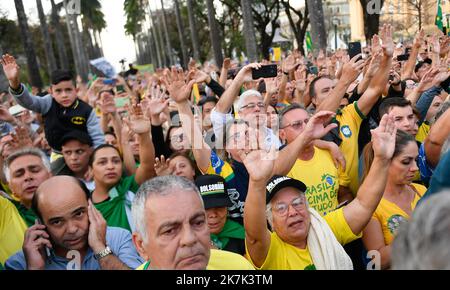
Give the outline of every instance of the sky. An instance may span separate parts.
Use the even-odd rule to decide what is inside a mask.
[[[121,65],[119,61],[124,58],[129,62],[133,62],[136,60],[134,44],[132,39],[130,36],[126,36],[124,30],[125,18],[123,10],[123,4],[124,0],[101,0],[102,6],[102,10],[105,15],[105,19],[108,27],[101,33],[101,37],[103,45],[103,50],[105,58],[116,68],[116,72],[121,71]],[[28,18],[28,22],[34,24],[38,24],[39,20],[35,0],[22,0],[24,5],[25,12]],[[8,18],[11,19],[16,20],[17,16],[14,3],[14,0],[0,0],[0,9],[8,14]],[[44,12],[48,15],[51,9],[51,4],[50,0],[42,0]],[[61,2],[60,0],[55,0],[55,4]]]

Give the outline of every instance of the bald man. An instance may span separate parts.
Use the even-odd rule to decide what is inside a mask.
[[[32,226],[26,231],[22,250],[8,259],[5,265],[5,269],[30,270],[69,270],[73,269],[90,270],[115,270],[135,268],[143,262],[133,246],[130,233],[120,228],[107,227],[106,222],[99,211],[94,207],[89,199],[89,192],[84,185],[74,177],[66,176],[57,176],[49,179],[41,184],[34,195],[32,202],[32,207],[41,222]]]

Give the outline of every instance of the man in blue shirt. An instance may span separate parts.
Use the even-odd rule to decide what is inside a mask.
[[[89,199],[89,192],[82,183],[73,177],[65,176],[57,176],[49,179],[40,185],[33,198],[32,207],[41,221],[30,227],[25,234],[23,250],[12,256],[5,262],[5,268],[19,270],[32,269],[45,270],[69,270],[73,269],[90,270],[114,270],[135,268],[144,262],[136,251],[132,243],[131,234],[125,230],[107,226],[105,220]]]

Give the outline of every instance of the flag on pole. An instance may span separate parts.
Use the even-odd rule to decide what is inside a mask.
[[[437,12],[435,20],[435,24],[442,32],[443,30],[442,13],[441,1],[439,0],[438,0],[437,7]]]
[[[193,86],[192,91],[192,99],[194,104],[197,105],[197,104],[200,100],[200,95],[199,88],[196,82]]]
[[[306,41],[307,51],[309,52],[313,50],[313,46],[311,38],[310,33],[308,30],[306,33]]]

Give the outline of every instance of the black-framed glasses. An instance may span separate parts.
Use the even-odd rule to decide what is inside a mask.
[[[294,130],[298,130],[304,127],[309,121],[309,119],[304,119],[306,120],[299,120],[291,122],[280,128],[283,129],[291,126]]]
[[[260,102],[256,103],[250,103],[246,105],[241,107],[241,111],[243,109],[252,109],[256,108],[254,107],[265,108],[265,104],[263,102]]]
[[[298,211],[304,209],[306,202],[305,196],[302,193],[302,195],[292,200],[289,204],[283,203],[278,203],[273,206],[272,209],[277,215],[282,217],[287,215],[288,210],[289,206],[291,206],[296,210]]]

